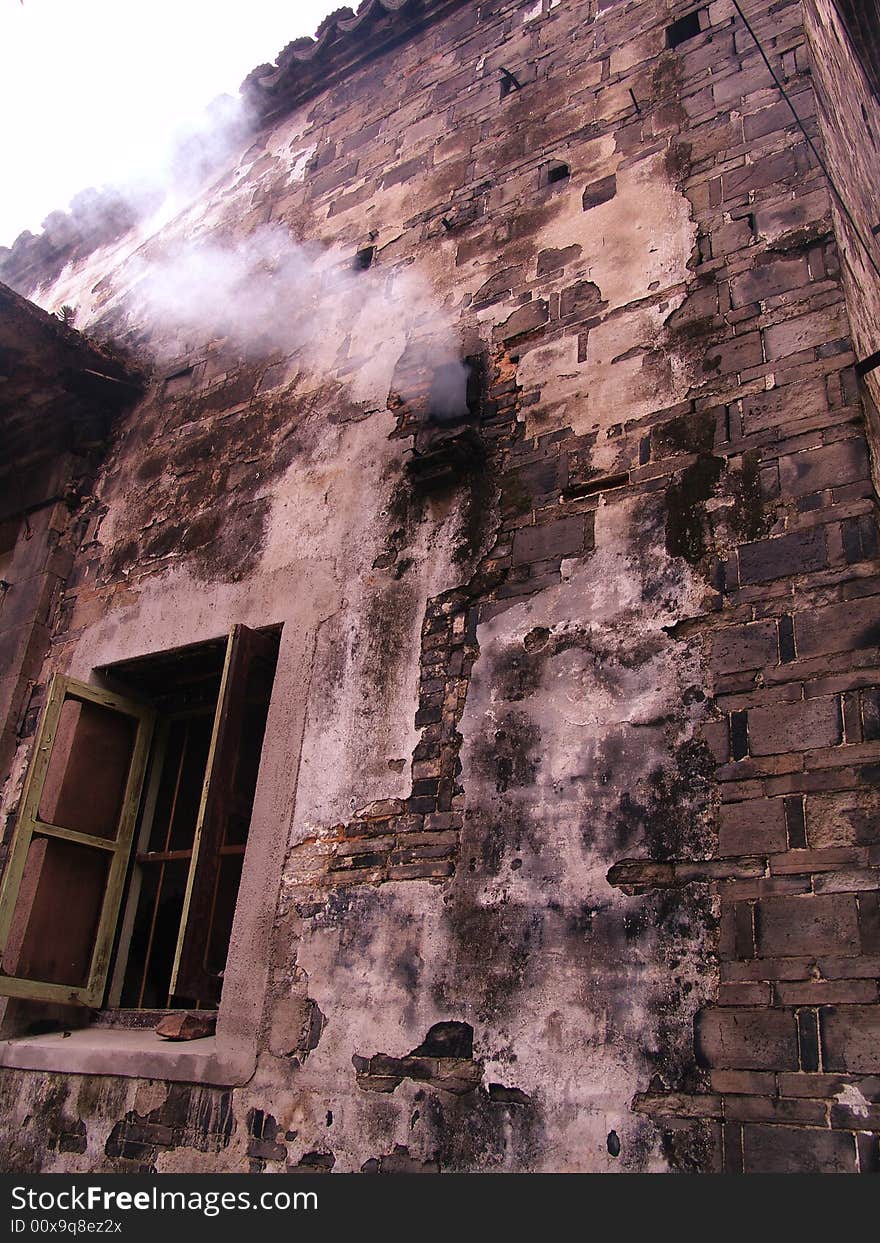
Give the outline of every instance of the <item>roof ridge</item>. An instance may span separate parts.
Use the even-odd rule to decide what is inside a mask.
[[[276,120],[279,113],[289,110],[326,87],[328,80],[334,80],[358,64],[381,52],[388,44],[399,42],[450,11],[474,0],[363,0],[356,12],[348,6],[338,9],[326,16],[319,25],[314,38],[301,37],[286,45],[278,55],[274,64],[257,66],[245,79],[240,88],[241,94],[256,111],[259,121]],[[360,37],[383,22],[387,23],[387,29],[377,43]]]

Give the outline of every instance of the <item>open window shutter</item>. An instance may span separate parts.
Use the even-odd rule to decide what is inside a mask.
[[[154,712],[149,706],[55,675],[39,729],[0,897],[0,995],[98,1007],[102,1002],[154,722]]]
[[[215,717],[171,981],[171,994],[178,1001],[215,1004],[219,999],[238,880],[227,871],[237,865],[239,874],[249,822],[277,650],[277,638],[236,624],[230,634]]]

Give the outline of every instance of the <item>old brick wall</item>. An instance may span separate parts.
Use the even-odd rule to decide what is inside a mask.
[[[256,597],[272,621],[282,573],[311,652],[279,702],[263,793],[278,836],[276,888],[247,897],[274,909],[255,1073],[246,1084],[207,1086],[4,1070],[0,1084],[7,1115],[21,1123],[4,1159],[8,1168],[140,1169],[871,1170],[877,1165],[877,674],[875,498],[827,183],[749,36],[724,0],[699,10],[700,32],[671,48],[668,29],[686,5],[507,2],[448,6],[427,28],[287,112],[254,87],[272,121],[231,172],[148,244],[148,260],[187,235],[244,236],[269,223],[330,248],[342,265],[369,241],[377,251],[369,282],[413,265],[457,324],[463,354],[486,353],[485,460],[442,494],[421,494],[405,468],[430,381],[407,354],[408,325],[377,325],[366,309],[318,349],[246,358],[233,345],[145,319],[125,246],[93,253],[32,294],[81,306],[95,332],[166,359],[151,394],[124,426],[91,501],[92,527],[68,581],[49,664],[85,674],[101,660],[161,648],[172,611],[207,636],[215,604]],[[746,11],[812,134],[816,108],[801,4],[751,4]],[[502,95],[500,66],[522,85]]]

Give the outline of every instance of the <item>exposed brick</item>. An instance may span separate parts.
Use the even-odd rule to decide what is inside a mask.
[[[760,1121],[779,1123],[799,1123],[823,1126],[826,1120],[826,1108],[824,1102],[807,1099],[797,1099],[791,1100],[769,1099],[758,1096],[730,1096],[725,1098],[724,1114],[726,1119],[733,1121],[753,1122]]]
[[[832,893],[861,892],[880,889],[880,869],[858,868],[830,871],[814,878],[813,886],[816,893]]]
[[[582,200],[583,211],[587,211],[611,200],[616,195],[616,176],[612,174],[587,186],[583,193]]]
[[[840,980],[829,981],[779,982],[775,987],[775,995],[779,1003],[784,1005],[807,1006],[854,1003],[870,1003],[878,1000],[878,991],[876,982],[871,980]]]
[[[878,554],[877,524],[873,515],[864,514],[844,521],[841,530],[845,556],[848,564],[856,564],[861,561],[875,558]]]
[[[807,834],[810,846],[815,848],[846,846],[871,842],[880,839],[880,790],[866,789],[811,794],[806,801]]]
[[[496,331],[500,340],[508,341],[534,331],[546,323],[549,317],[548,303],[542,299],[537,299],[527,303],[512,313]]]
[[[816,417],[826,412],[829,407],[825,385],[821,380],[813,380],[804,383],[790,384],[757,394],[749,394],[742,399],[742,410],[743,428],[746,435]]]
[[[592,281],[581,281],[561,291],[560,297],[560,317],[565,319],[587,315],[594,313],[598,307],[606,305],[601,299],[601,291]]]
[[[774,156],[770,156],[731,170],[723,175],[723,190],[726,199],[734,198],[754,190],[773,185],[794,175],[797,169],[796,159],[793,150],[786,150]]]
[[[732,279],[730,283],[733,306],[741,307],[749,303],[759,301],[785,290],[796,289],[808,283],[809,276],[805,255],[792,258],[776,258],[770,262],[759,263]]]
[[[829,488],[838,487],[853,480],[867,478],[869,471],[867,448],[863,439],[858,437],[783,457],[779,459],[780,481],[783,492],[793,496],[799,496]]]
[[[713,1091],[724,1094],[729,1093],[770,1096],[776,1093],[776,1077],[773,1073],[765,1072],[728,1070],[711,1070],[710,1075],[710,1083]]]
[[[554,272],[560,271],[569,263],[574,261],[580,256],[582,248],[578,245],[572,245],[561,249],[548,249],[539,252],[537,258],[537,273],[538,277]]]
[[[848,335],[844,310],[842,302],[829,307],[809,312],[796,318],[768,328],[763,332],[768,360],[784,360],[803,350],[824,346],[841,337]]]
[[[810,657],[825,653],[880,646],[880,596],[861,600],[857,604],[849,603],[829,606],[805,612],[799,612],[796,616],[796,627],[798,650],[800,657]]]
[[[515,535],[513,547],[513,559],[516,564],[538,561],[557,556],[571,556],[583,553],[586,537],[586,522],[583,516],[562,519],[541,526],[520,528]]]

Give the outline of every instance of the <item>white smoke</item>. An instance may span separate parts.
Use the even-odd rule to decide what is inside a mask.
[[[354,255],[295,241],[283,226],[265,225],[246,237],[190,239],[168,243],[162,251],[134,257],[126,275],[135,279],[130,289],[138,317],[168,335],[170,329],[195,342],[222,342],[223,348],[250,360],[297,355],[297,363],[318,373],[344,370],[356,390],[359,367],[368,376],[377,359],[399,358],[406,349],[407,361],[432,373],[430,405],[434,418],[451,420],[465,415],[468,368],[461,360],[461,349],[451,316],[440,304],[428,281],[412,266],[385,268],[379,263],[363,271],[355,265]]]

